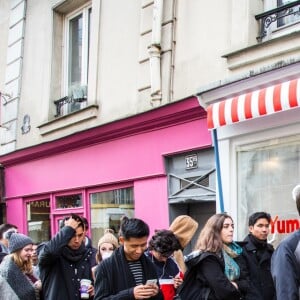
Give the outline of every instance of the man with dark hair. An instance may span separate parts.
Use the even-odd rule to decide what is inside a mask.
[[[173,232],[170,230],[162,229],[164,230],[156,230],[154,235],[151,238],[148,244],[148,249],[145,254],[150,258],[156,269],[158,277],[160,281],[160,286],[165,299],[172,299],[175,295],[176,289],[182,284],[183,280],[183,274],[180,269],[173,257],[174,252],[182,248],[179,241]]]
[[[247,293],[246,298],[248,300],[271,300],[276,299],[274,286],[272,276],[270,271],[271,259],[274,249],[272,245],[267,242],[267,238],[270,229],[271,215],[265,212],[254,212],[249,218],[248,227],[249,225],[249,233],[245,239],[246,244],[243,247],[242,255],[245,259],[249,273],[251,285],[251,287]]]
[[[271,263],[271,270],[276,290],[277,299],[292,300],[300,299],[300,234],[300,230],[297,230],[283,240],[276,249],[273,255]],[[292,192],[292,197],[296,203],[297,211],[300,216],[300,185],[297,185]]]
[[[84,246],[85,228],[82,219],[73,213],[72,216],[64,219],[62,228],[60,230],[51,240],[42,245],[41,249],[39,249],[39,262],[40,278],[42,281],[43,294],[45,299],[52,299],[61,300],[70,299],[75,300],[80,299],[80,279],[88,279],[92,281],[92,265],[91,263],[92,251]],[[90,285],[88,291],[91,297],[94,293],[94,289],[92,285]]]
[[[96,259],[97,249],[93,247],[91,238],[88,236],[89,224],[89,223],[87,219],[88,218],[82,217],[81,218],[84,224],[85,228],[85,237],[84,241],[85,247],[91,250],[93,254],[92,255],[92,260],[91,262],[93,266],[96,266],[97,264]]]
[[[114,251],[110,257],[100,263],[96,270],[95,289],[95,295],[94,300],[105,299],[163,299],[157,283],[146,284],[147,280],[158,280],[155,268],[151,261],[143,254],[147,247],[147,242],[149,235],[149,226],[143,221],[139,219],[123,217],[120,227],[119,235],[120,247]]]

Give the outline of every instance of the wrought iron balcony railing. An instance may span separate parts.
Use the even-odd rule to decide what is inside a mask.
[[[300,16],[300,1],[296,1],[289,3],[276,8],[257,15],[255,17],[260,23],[260,33],[257,39],[260,43],[265,36],[266,38],[268,28],[269,28],[272,23],[277,22],[277,27],[284,25],[283,19],[289,16]]]
[[[66,96],[62,98],[54,101],[54,103],[56,106],[56,113],[55,117],[59,117],[63,115],[64,115],[62,111],[63,106],[69,104],[78,104],[88,101],[86,96],[82,98],[75,98],[67,96]],[[80,109],[81,107],[79,104],[78,107],[77,109],[76,107],[71,109],[72,112]]]

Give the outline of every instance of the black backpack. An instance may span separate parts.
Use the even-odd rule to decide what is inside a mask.
[[[203,259],[203,258],[207,256],[204,252],[199,252],[196,256],[194,254],[190,254],[194,256],[193,259],[197,258],[197,263],[191,267],[187,269],[187,270],[184,276],[184,280],[180,287],[177,289],[177,293],[174,298],[174,300],[202,300],[209,299],[209,296],[211,291],[210,287],[207,286],[203,284],[203,281],[199,278],[198,274],[197,269],[200,268],[200,264]]]

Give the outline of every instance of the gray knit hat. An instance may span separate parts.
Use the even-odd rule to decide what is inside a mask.
[[[10,231],[12,232],[9,232],[7,238],[8,236],[9,243],[8,248],[10,253],[16,252],[17,251],[21,249],[30,244],[33,244],[33,242],[31,238],[25,235],[20,233],[15,233],[14,231]]]

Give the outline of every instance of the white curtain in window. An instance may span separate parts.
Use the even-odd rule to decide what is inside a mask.
[[[298,215],[295,203],[292,199],[291,192],[294,186],[300,183],[300,140],[292,141],[288,141],[275,139],[267,142],[263,145],[257,145],[245,146],[239,149],[237,153],[238,171],[238,218],[239,238],[242,239],[248,234],[248,219],[249,215],[257,211],[265,211],[271,214],[272,218],[279,220],[298,219]],[[286,234],[277,234],[276,237],[275,246]],[[274,227],[276,232],[278,228],[276,229],[276,223]]]

